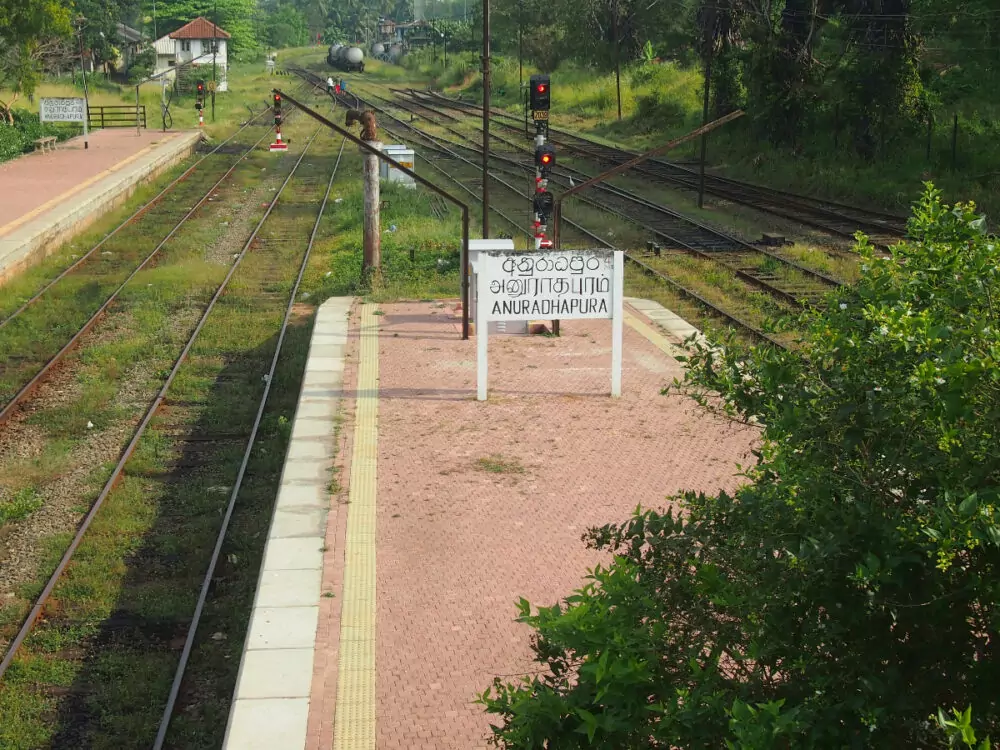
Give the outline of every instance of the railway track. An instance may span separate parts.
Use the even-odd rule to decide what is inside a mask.
[[[384,116],[379,125],[386,131],[414,136],[423,142],[422,148],[434,153],[434,161],[426,160],[429,164],[471,195],[478,195],[466,186],[461,179],[452,175],[434,162],[439,161],[463,165],[481,174],[481,164],[463,155],[447,142],[422,130],[394,115],[386,109],[362,97],[355,90],[348,101],[353,107],[353,100],[359,98],[362,103]],[[760,343],[766,343],[783,348],[787,348],[785,344],[753,324],[713,303],[708,299],[671,278],[646,261],[626,251],[625,256],[629,264],[645,275],[670,288],[672,292],[681,296],[696,304],[715,318],[734,326],[750,339]],[[619,249],[599,236],[568,217],[563,217],[566,224],[584,238],[600,247]],[[491,171],[490,177],[497,184],[528,203],[530,195]],[[318,81],[319,77],[307,70],[298,69],[293,71],[307,80]],[[503,215],[514,227],[519,225],[508,216]],[[515,171],[512,176],[519,176]]]
[[[809,226],[834,236],[849,239],[858,231],[866,232],[875,246],[886,248],[906,235],[906,218],[883,212],[874,211],[834,201],[820,199],[709,174],[704,180],[706,192],[716,197]],[[568,152],[610,167],[634,158],[636,152],[614,147],[562,130],[550,128],[549,140]],[[699,175],[696,169],[671,161],[653,159],[634,169],[636,173],[671,187],[695,191],[699,188]],[[427,110],[444,107],[470,115],[481,113],[481,107],[434,93],[408,89],[401,92]],[[494,110],[495,122],[506,130],[523,136],[523,121],[505,112]]]
[[[764,249],[751,245],[682,214],[624,189],[606,183],[595,186],[592,194],[601,198],[583,197],[577,199],[595,208],[640,226],[663,244],[664,249],[678,249],[707,261],[724,265],[744,282],[796,307],[817,303],[832,289],[840,285],[838,280]],[[462,132],[446,124],[434,122],[461,140],[460,144],[438,137],[438,141],[481,157],[481,147]],[[593,176],[578,170],[559,165],[554,171],[550,182],[568,189],[575,179],[581,182]],[[516,169],[534,170],[533,162],[515,159],[508,155],[493,153],[493,159]],[[515,151],[520,150],[516,144],[501,137],[500,141]],[[391,104],[398,103],[378,97]],[[403,110],[414,111],[404,105]]]
[[[86,710],[69,710],[54,746],[89,746],[86,733],[98,731],[105,746],[163,746],[173,717],[206,688],[204,681],[216,668],[196,662],[206,639],[198,630],[213,593],[220,596],[218,567],[228,565],[224,580],[233,580],[235,556],[223,554],[228,530],[241,501],[267,490],[265,460],[259,438],[265,428],[268,448],[279,438],[264,414],[300,288],[339,167],[345,143],[329,159],[312,155],[319,127],[292,161],[262,216],[253,227],[209,299],[189,299],[201,312],[112,470],[0,660],[0,691],[44,689],[9,668],[63,655],[46,652],[53,638],[69,649],[66,658],[104,666],[81,668],[68,699],[126,682],[136,704],[124,712],[147,717],[139,740],[131,733],[141,718],[122,716],[112,731],[94,700],[84,701]],[[156,506],[154,528],[126,524],[120,533],[135,539],[120,550],[130,558],[110,567],[106,575],[122,588],[110,613],[95,620],[90,601],[67,609],[64,602],[82,585],[91,559],[107,537],[108,511],[115,519],[146,502]],[[199,667],[200,680],[193,693],[182,689],[191,666]],[[184,555],[179,561],[162,542],[169,537],[183,540]],[[225,485],[229,501],[221,502],[212,484]],[[254,524],[241,543],[259,537],[259,523]],[[168,606],[189,600],[191,608],[186,613]],[[231,681],[219,690],[227,696],[233,690]],[[248,489],[243,480],[250,475],[256,480]],[[220,410],[213,403],[238,405]],[[172,678],[164,672],[173,659]],[[257,574],[247,571],[249,585]]]
[[[225,163],[215,170],[211,158],[218,154],[243,156],[245,148],[239,146],[238,139],[253,127],[262,125],[261,118],[270,112],[270,108],[265,108],[255,113],[231,135],[201,155],[199,159],[154,196],[102,237],[99,241],[51,280],[47,281],[27,299],[19,303],[12,298],[8,299],[14,309],[0,314],[0,331],[15,320],[29,307],[36,303],[54,286],[96,259],[98,251],[109,252],[115,256],[115,251],[126,249],[140,238],[148,241],[149,237],[144,220],[170,221],[171,217],[178,219],[184,216],[190,206],[184,207],[189,201],[189,197],[177,190],[178,186],[191,184],[193,175],[203,180],[206,185],[211,183]],[[136,231],[126,237],[121,234],[131,229]]]
[[[110,232],[72,264],[40,289],[0,322],[0,405],[0,426],[28,402],[38,387],[114,306],[138,274],[156,264],[171,242],[205,205],[214,199],[240,166],[271,133],[270,126],[261,134],[256,126],[268,110],[264,110],[204,156]],[[228,149],[236,150],[236,158],[225,157],[220,164],[210,163],[209,158]],[[85,309],[94,311],[84,320]]]

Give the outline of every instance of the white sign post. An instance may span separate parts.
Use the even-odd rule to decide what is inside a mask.
[[[612,319],[611,396],[621,396],[624,255],[622,251],[597,249],[572,251],[542,251],[515,253],[506,251],[479,252],[473,263],[476,282],[477,400],[484,401],[487,397],[488,363],[488,322],[493,321],[524,321],[548,319]]]
[[[86,100],[82,98],[42,97],[40,101],[40,108],[39,113],[41,122],[79,122],[83,124],[85,149],[89,148],[88,123]]]

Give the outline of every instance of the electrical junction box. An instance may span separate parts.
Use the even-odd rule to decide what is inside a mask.
[[[415,171],[415,151],[403,144],[383,146],[383,153],[390,157],[412,171]],[[396,182],[411,188],[416,189],[416,181],[411,177],[387,162],[380,160],[380,179],[389,182]]]

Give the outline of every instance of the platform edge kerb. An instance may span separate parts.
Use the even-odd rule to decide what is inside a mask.
[[[227,750],[245,750],[252,747],[294,749],[305,745],[309,699],[296,694],[282,695],[282,684],[311,684],[315,654],[316,617],[321,594],[323,553],[329,497],[328,485],[333,463],[333,444],[335,424],[343,399],[342,380],[328,387],[328,398],[337,400],[337,407],[317,416],[308,404],[316,398],[308,395],[310,375],[318,372],[312,362],[318,358],[324,360],[322,373],[331,368],[331,339],[346,344],[349,333],[348,313],[355,303],[354,297],[332,298],[321,304],[316,314],[289,443],[268,528],[268,533],[228,717],[223,748]],[[248,664],[248,653],[280,652],[292,647],[276,642],[256,647],[252,646],[255,624],[277,608],[262,602],[262,589],[269,572],[295,578],[289,585],[300,585],[312,589],[307,596],[305,591],[282,607],[289,616],[300,610],[311,610],[307,625],[312,634],[309,645],[297,643],[294,649],[309,657],[300,659],[303,674],[271,685],[262,692],[259,683],[269,676],[255,676]],[[313,533],[297,531],[276,535],[277,523],[283,510],[300,507],[292,498],[309,493],[309,517],[320,520]],[[296,441],[313,444],[326,432],[330,433],[331,451],[306,451],[297,459],[293,454]],[[314,473],[311,479],[304,481],[301,463],[314,463],[325,468]],[[309,559],[303,566],[295,562],[296,556],[276,554],[278,546],[288,552],[301,551]],[[306,435],[295,429],[301,419],[317,423]],[[263,726],[273,728],[280,736],[269,737]],[[339,353],[342,360],[346,353],[346,346],[341,346]],[[342,377],[343,364],[341,360],[338,370]],[[317,503],[316,498],[325,498],[327,502]],[[255,663],[267,663],[256,658]]]
[[[71,240],[104,215],[116,209],[132,196],[141,184],[156,177],[193,153],[200,140],[199,133],[185,133],[148,153],[150,160],[140,164],[120,165],[86,187],[95,193],[73,205],[72,200],[80,190],[76,189],[68,191],[45,204],[48,208],[8,233],[0,236],[0,287],[13,276],[55,252],[63,244]]]

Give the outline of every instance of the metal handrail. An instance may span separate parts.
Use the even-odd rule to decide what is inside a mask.
[[[366,152],[374,155],[460,208],[462,215],[463,234],[461,256],[462,337],[466,341],[469,337],[470,320],[469,237],[469,206],[449,193],[356,136],[345,128],[338,125],[288,95],[279,89],[271,89],[285,101],[346,138]]]
[[[682,144],[690,141],[744,115],[744,111],[736,110],[685,135],[668,142],[631,159],[581,183],[560,194],[555,200],[553,212],[553,246],[559,247],[562,202],[568,197],[594,185],[605,181],[615,175],[623,172],[649,159],[673,149]]]

